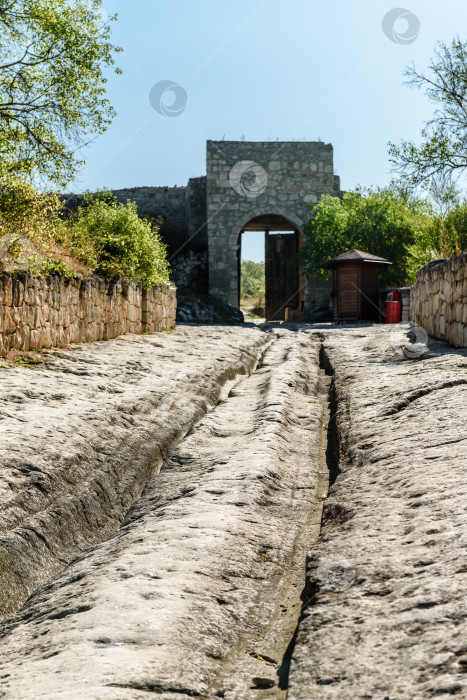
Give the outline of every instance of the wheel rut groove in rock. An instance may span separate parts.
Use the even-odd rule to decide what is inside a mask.
[[[34,698],[112,700],[144,698],[149,692],[170,700],[182,697],[289,700],[360,698],[415,700],[448,695],[467,696],[465,601],[467,597],[466,523],[467,481],[465,468],[467,351],[432,342],[433,355],[418,361],[406,360],[396,348],[408,340],[400,328],[373,327],[290,330],[282,328],[266,334],[254,329],[184,329],[168,339],[141,339],[89,347],[77,367],[80,384],[74,384],[76,405],[63,409],[62,437],[70,436],[75,423],[82,443],[86,421],[81,418],[93,401],[102,409],[99,430],[127,404],[118,393],[113,408],[97,401],[96,384],[110,391],[127,391],[126,400],[155,392],[173,421],[178,415],[186,436],[164,451],[162,470],[150,473],[128,509],[123,510],[125,492],[135,474],[120,479],[120,520],[107,537],[76,557],[61,573],[47,579],[15,614],[4,620],[0,632],[0,697],[9,700]],[[54,464],[44,439],[41,446],[48,460],[32,459],[34,445],[56,420],[52,401],[66,389],[59,376],[68,360],[52,357],[44,375],[34,370],[28,390],[21,389],[16,370],[9,375],[1,416],[18,421],[6,464],[15,467],[3,493],[18,497],[21,483],[43,495]],[[112,446],[95,438],[95,454],[109,462],[126,435],[136,430],[141,445],[162,421],[150,405],[146,412],[126,411],[127,433],[118,422],[107,429],[116,432]],[[196,423],[186,424],[182,403],[167,402],[168,386],[185,386],[178,373],[165,383],[156,374],[165,360],[190,373],[191,403],[201,395],[208,412]],[[30,426],[23,461],[13,454],[22,421]],[[18,571],[18,554],[0,548],[1,571]],[[24,528],[34,530],[40,511],[34,497]],[[45,552],[55,547],[51,528],[39,531]],[[32,421],[31,406],[40,401],[42,423]],[[209,392],[213,364],[222,377]],[[136,362],[147,363],[154,352],[152,371],[143,372]],[[73,467],[70,463],[68,490],[73,495]],[[245,376],[228,371],[237,361]],[[132,371],[115,368],[120,363],[132,363]],[[308,549],[306,583],[303,590],[305,553]]]
[[[336,482],[330,488],[324,509],[320,539],[310,550],[307,561],[307,598],[299,625],[291,665],[288,700],[371,698],[378,700],[422,700],[453,695],[467,698],[467,620],[464,609],[467,596],[467,483],[466,458],[467,436],[467,350],[455,350],[442,343],[430,343],[436,355],[420,361],[405,360],[394,348],[409,342],[399,328],[379,327],[335,330],[325,334],[324,347],[328,365],[334,370],[341,457]]]
[[[72,562],[63,573],[33,595],[16,615],[3,623],[0,644],[1,698],[78,698],[137,698],[150,691],[165,697],[286,698],[282,659],[293,636],[299,615],[305,551],[318,536],[322,507],[328,484],[322,423],[327,404],[327,387],[318,363],[319,341],[309,335],[277,330],[256,371],[232,384],[229,393],[169,453],[159,474],[150,478],[117,532]]]
[[[0,412],[0,475],[0,615],[15,611],[38,586],[65,567],[72,559],[116,530],[130,507],[140,495],[148,479],[158,471],[169,450],[218,400],[225,384],[239,375],[252,372],[270,339],[256,328],[181,328],[174,333],[145,336],[126,336],[114,341],[80,345],[66,352],[50,351],[41,354],[44,364],[35,369],[13,368],[1,369]]]

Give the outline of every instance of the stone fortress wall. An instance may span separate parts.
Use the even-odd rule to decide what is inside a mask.
[[[322,194],[340,195],[340,180],[334,173],[332,145],[321,142],[277,142],[207,141],[207,175],[190,179],[186,187],[136,187],[113,191],[119,202],[135,201],[140,215],[154,221],[162,218],[161,235],[168,248],[169,257],[174,271],[171,281],[196,293],[203,294],[210,293],[235,306],[238,302],[238,253],[242,228],[251,218],[261,215],[277,215],[287,218],[299,230],[310,220],[310,207],[318,202]],[[330,283],[320,280],[313,280],[306,286],[305,303],[310,321],[329,314]],[[232,177],[232,169],[249,162],[264,175],[264,183],[260,176],[257,190],[245,196],[241,175],[236,187]],[[79,200],[79,195],[66,195],[70,205]]]
[[[207,141],[207,176],[190,179],[186,187],[137,187],[114,191],[119,201],[136,201],[139,214],[155,221],[162,217],[161,234],[167,244],[173,270],[172,281],[181,288],[200,294],[211,292],[232,305],[237,306],[238,282],[238,253],[242,228],[254,217],[275,214],[289,219],[300,230],[309,220],[311,206],[317,203],[323,194],[340,195],[340,180],[334,173],[332,145],[319,142],[249,142]],[[466,254],[436,265],[431,263],[419,271],[416,284],[411,291],[410,319],[423,327],[433,337],[445,340],[458,347],[467,347],[466,258]],[[303,320],[312,321],[326,320],[329,316],[331,282],[322,279],[307,281]],[[233,169],[242,164],[252,164],[257,179],[251,192],[240,177],[236,184],[232,178]],[[403,322],[409,319],[409,288],[403,291]]]
[[[191,178],[186,186],[163,187],[134,187],[112,191],[120,203],[125,203],[129,200],[136,203],[139,215],[144,217],[153,222],[161,221],[161,235],[168,248],[169,257],[176,258],[187,254],[191,251],[197,253],[201,251],[207,251],[207,225],[206,176]],[[72,209],[79,204],[80,195],[68,194],[65,198],[66,205]]]
[[[318,202],[323,193],[338,196],[340,192],[340,180],[334,173],[332,145],[321,142],[241,142],[207,141],[207,201],[209,264],[209,290],[231,304],[236,305],[238,298],[238,254],[240,233],[252,218],[264,215],[276,215],[287,218],[296,228],[302,229],[309,220],[311,207]],[[256,178],[252,183],[246,179],[250,175]],[[309,295],[305,294],[305,307]],[[308,292],[313,284],[307,284]],[[314,305],[320,302],[314,297]],[[327,297],[331,289],[326,289]]]
[[[207,249],[206,200],[206,177],[190,178],[187,186],[163,187],[139,187],[117,190],[113,190],[118,201],[124,203],[129,200],[134,201],[137,206],[139,214],[154,221],[162,217],[161,234],[168,247],[169,256],[176,256],[188,253],[190,250],[196,252]]]
[[[0,355],[5,354],[10,350],[27,350],[52,346],[111,339],[126,333],[158,332],[174,327],[176,311],[176,292],[172,286],[143,290],[141,286],[126,280],[111,281],[98,277],[92,277],[87,280],[77,279],[67,280],[58,276],[45,278],[20,272],[0,275]]]
[[[467,347],[467,252],[450,259],[431,262],[418,271],[416,282],[411,291],[411,317],[414,322],[423,328],[431,337],[446,341],[456,347]]]

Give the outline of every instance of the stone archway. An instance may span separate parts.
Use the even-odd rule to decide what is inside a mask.
[[[303,242],[303,234],[299,227],[287,217],[277,214],[263,214],[253,218],[243,225],[238,237],[237,261],[238,275],[238,299],[240,299],[241,265],[241,242],[243,233],[252,231],[264,234],[265,264],[266,290],[265,298],[266,306],[266,320],[277,321],[285,320],[290,321],[300,320],[305,294],[305,280],[298,259],[298,254]]]
[[[324,194],[338,195],[340,186],[333,170],[333,150],[331,145],[320,142],[207,142],[207,204],[209,271],[209,290],[234,306],[238,306],[239,274],[238,262],[239,248],[239,233],[256,217],[273,216],[288,220],[296,230],[302,230],[309,219],[311,206]]]

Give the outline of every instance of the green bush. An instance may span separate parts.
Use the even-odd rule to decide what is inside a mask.
[[[70,246],[74,255],[97,273],[110,278],[119,275],[142,283],[144,288],[166,284],[169,279],[169,267],[166,254],[166,247],[161,240],[158,228],[138,216],[136,204],[129,201],[124,205],[117,203],[116,198],[107,193],[103,197],[98,194],[86,198],[84,205],[79,206],[68,222],[70,233]]]
[[[42,259],[38,257],[29,258],[28,270],[33,274],[43,275],[44,276],[59,275],[66,279],[72,279],[77,276],[73,271],[63,260],[54,258],[48,257]]]
[[[0,272],[6,267],[15,267],[24,256],[25,252],[33,247],[37,249],[45,249],[54,241],[55,231],[55,221],[62,206],[57,195],[53,193],[43,194],[28,182],[10,174],[4,176],[0,175]]]
[[[445,225],[447,233],[448,245],[452,255],[454,255],[467,250],[467,202],[463,202],[450,210],[445,217]]]

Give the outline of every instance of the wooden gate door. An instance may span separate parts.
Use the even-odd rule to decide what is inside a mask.
[[[280,321],[285,319],[285,311],[286,307],[297,308],[299,303],[299,277],[296,256],[299,244],[298,231],[287,234],[266,232],[266,263],[265,267],[266,277],[266,320]]]

